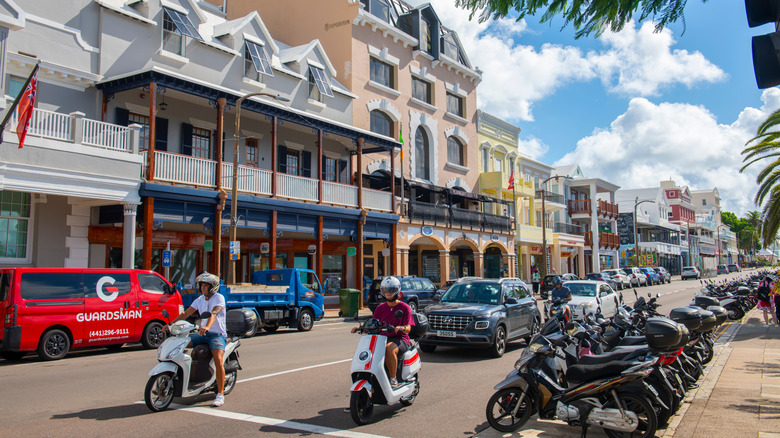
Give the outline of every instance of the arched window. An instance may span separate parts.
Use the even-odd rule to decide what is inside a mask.
[[[389,116],[388,116],[383,112],[379,110],[373,110],[370,114],[370,130],[375,133],[389,137],[393,137],[392,134],[392,125],[393,123]]]
[[[449,163],[460,165],[464,165],[463,149],[464,149],[462,144],[455,136],[450,136],[447,140],[447,159]]]
[[[423,179],[430,180],[430,167],[429,163],[430,159],[430,151],[429,140],[424,130],[420,126],[417,130],[415,137],[415,171],[416,177]]]

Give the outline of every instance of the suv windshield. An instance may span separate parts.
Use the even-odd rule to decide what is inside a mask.
[[[567,287],[571,290],[572,296],[596,297],[596,284],[576,283],[578,284],[567,283]]]
[[[462,283],[453,285],[445,294],[442,298],[441,302],[464,303],[499,304],[501,293],[501,287],[498,283],[486,282],[473,282],[469,283]]]

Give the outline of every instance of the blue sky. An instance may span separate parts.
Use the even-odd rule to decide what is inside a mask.
[[[757,208],[751,203],[756,190],[755,179],[758,167],[739,175],[742,148],[768,114],[780,108],[780,89],[759,90],[754,79],[750,37],[774,31],[772,24],[753,29],[748,28],[743,1],[689,0],[685,10],[685,28],[680,21],[660,33],[651,32],[652,23],[629,23],[621,33],[575,39],[572,27],[562,28],[562,20],[543,24],[533,17],[518,21],[512,19],[483,23],[468,20],[468,13],[454,7],[454,0],[430,0],[445,26],[457,31],[473,64],[485,71],[477,92],[479,108],[521,127],[520,151],[552,165],[579,163],[586,176],[603,178],[626,188],[652,187],[668,177],[695,190],[718,187],[722,208],[740,214]]]

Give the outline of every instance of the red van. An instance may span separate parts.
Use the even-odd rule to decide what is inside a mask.
[[[172,319],[183,311],[181,295],[168,281],[155,272],[135,269],[12,268],[0,270],[0,313],[4,318],[0,341],[0,356],[10,360],[19,359],[29,352],[35,350],[42,360],[55,360],[63,358],[71,348],[102,346],[115,349],[128,342],[141,342],[145,348],[157,348],[165,338],[162,328],[166,322],[161,312],[166,309]]]

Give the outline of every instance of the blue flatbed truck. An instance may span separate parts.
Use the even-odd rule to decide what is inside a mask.
[[[300,331],[310,331],[316,321],[324,317],[324,301],[321,285],[315,271],[295,268],[255,271],[252,277],[252,284],[241,284],[228,287],[224,283],[220,285],[220,292],[225,298],[227,310],[243,308],[253,310],[258,316],[256,326],[247,332],[246,337],[253,336],[261,328],[273,333],[282,326],[296,329]],[[199,294],[181,294],[185,309],[191,305]]]

